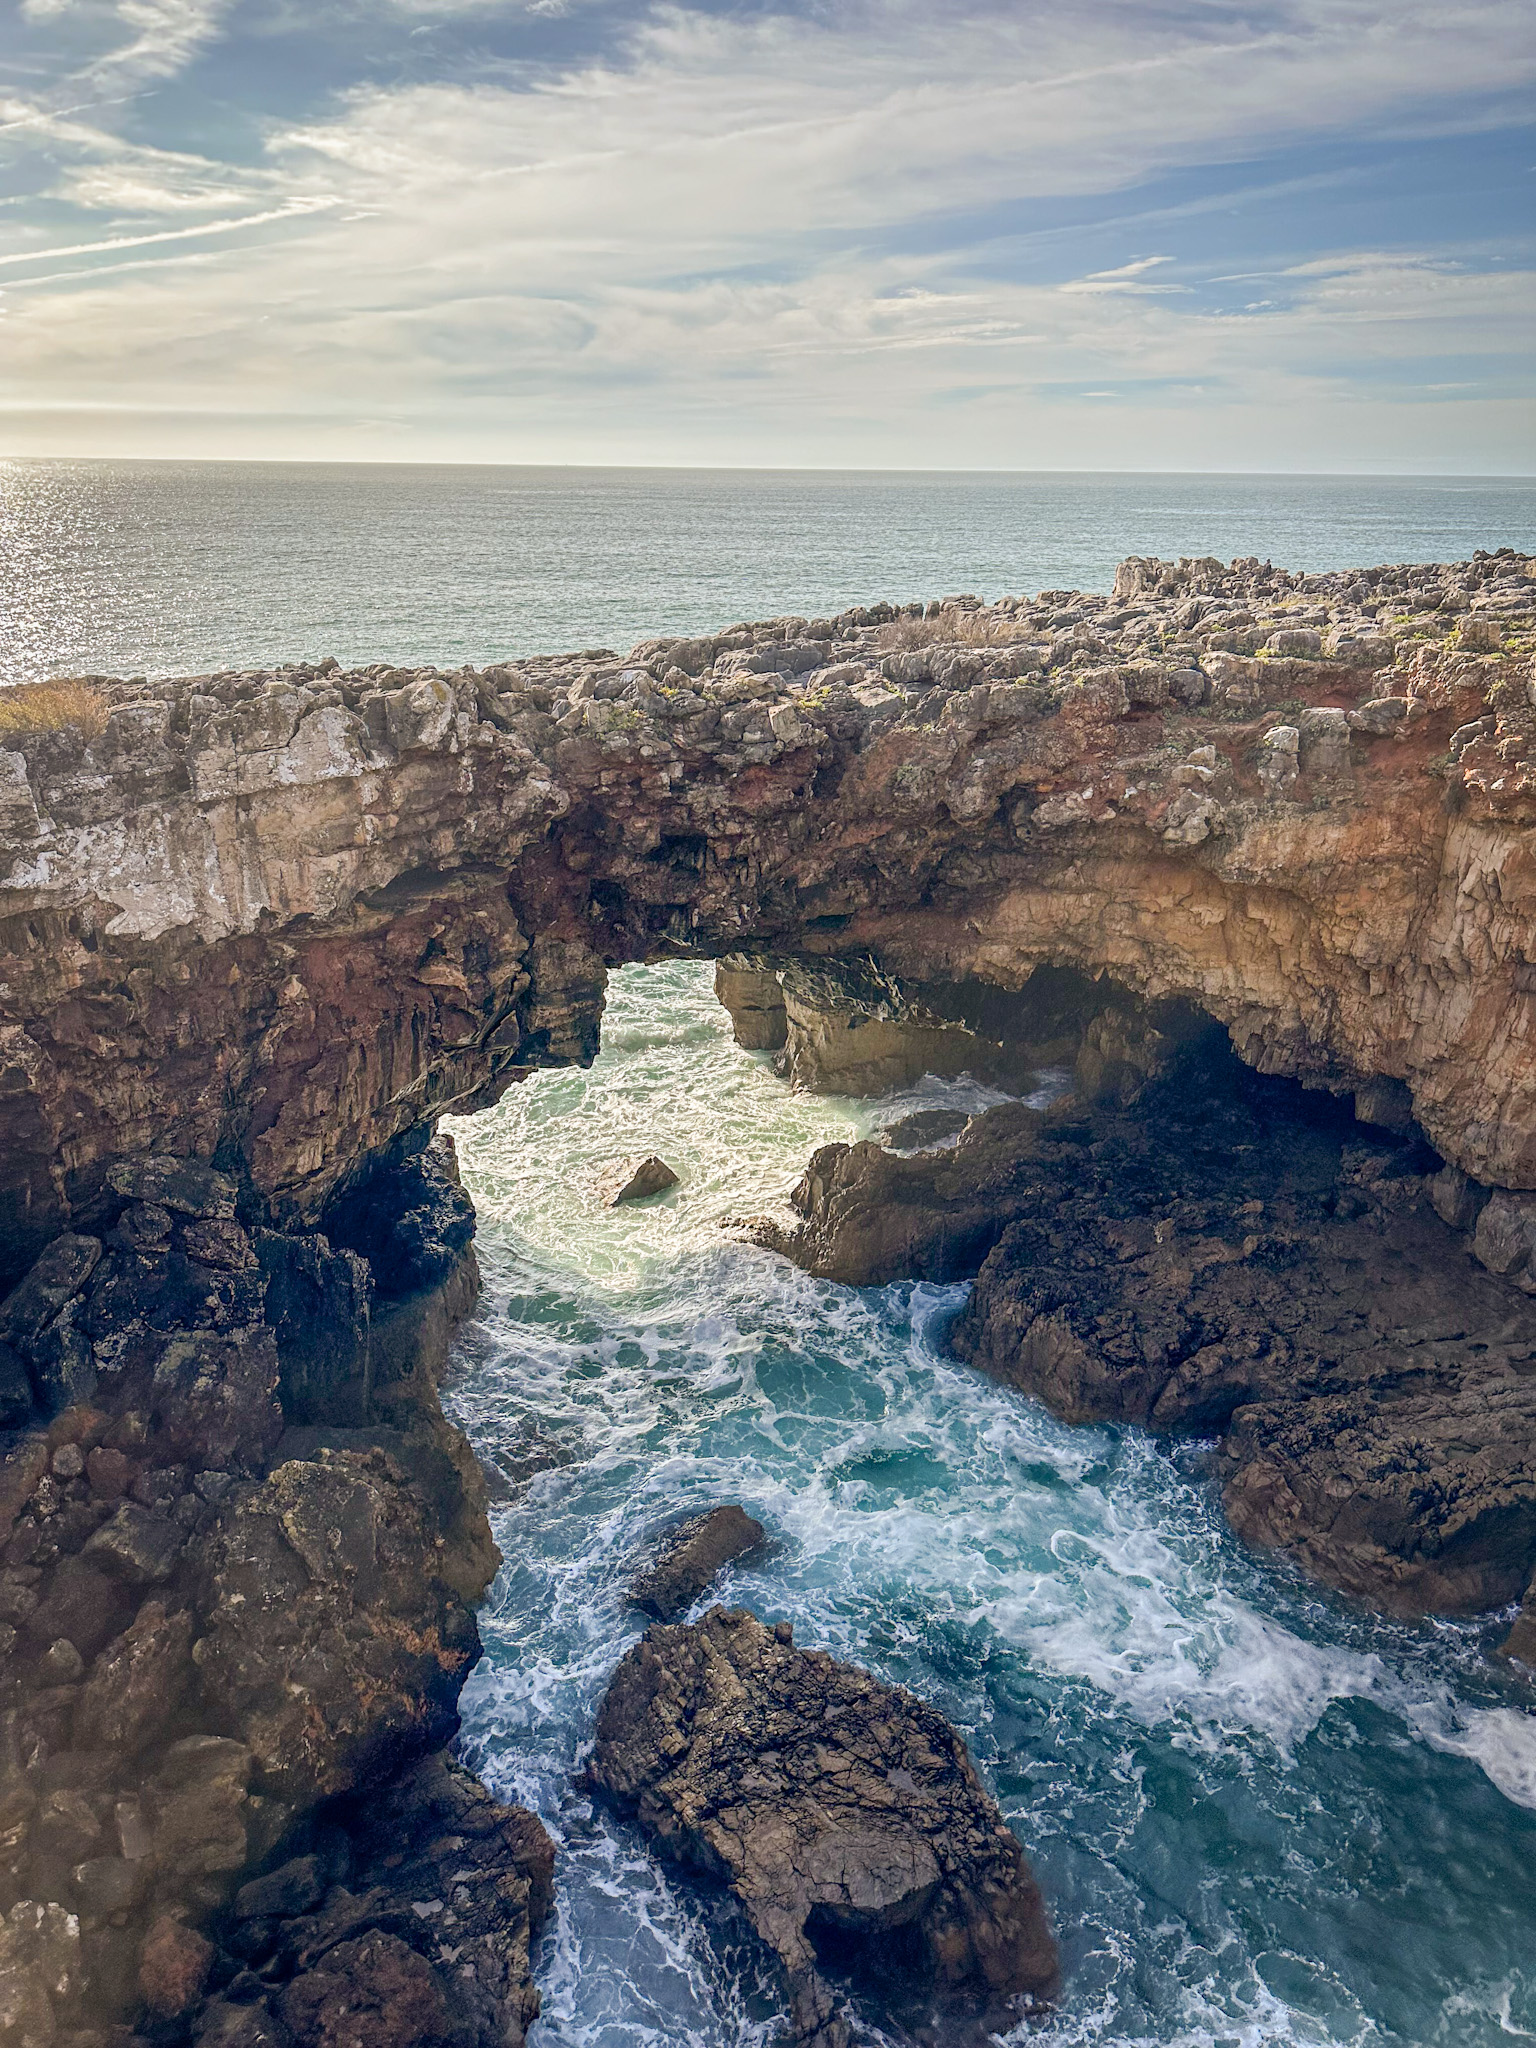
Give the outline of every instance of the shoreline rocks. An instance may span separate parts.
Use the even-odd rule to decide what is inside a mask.
[[[1358,1124],[1343,1105],[1250,1075],[1217,1040],[1197,1039],[1129,1105],[1067,1100],[1046,1113],[1007,1103],[974,1119],[951,1151],[903,1157],[871,1144],[822,1148],[791,1199],[805,1220],[792,1231],[768,1220],[756,1235],[812,1272],[860,1286],[905,1277],[976,1281],[949,1334],[954,1353],[1045,1403],[1066,1422],[1125,1421],[1161,1433],[1218,1437],[1224,1503],[1236,1531],[1257,1546],[1287,1548],[1328,1584],[1400,1614],[1485,1611],[1518,1600],[1536,1575],[1536,1307],[1519,1286],[1484,1269],[1439,1213],[1447,1195],[1439,1160],[1417,1132]]]
[[[795,1649],[787,1622],[768,1629],[746,1610],[715,1607],[695,1626],[654,1625],[617,1668],[601,1709],[585,1785],[635,1819],[664,1856],[729,1889],[783,1967],[795,2039],[814,2048],[847,2048],[850,2037],[823,1958],[875,1970],[883,1980],[884,1997],[910,2020],[1011,2026],[1055,1985],[1059,1963],[1041,1898],[1018,1844],[977,1778],[963,1742],[930,1707],[821,1652]]]
[[[1297,576],[1256,561],[1129,564],[1120,596],[1057,592],[744,623],[708,637],[452,670],[302,665],[159,682],[94,680],[101,730],[65,726],[6,736],[0,862],[0,1285],[11,1284],[65,1231],[88,1236],[113,1163],[145,1152],[218,1163],[261,1228],[312,1232],[336,1197],[452,1113],[486,1107],[530,1068],[591,1060],[610,967],[656,956],[719,958],[741,1026],[811,1083],[846,1086],[980,1054],[947,1011],[923,1018],[901,989],[1024,988],[1041,968],[1111,976],[1142,1001],[1190,1000],[1218,1019],[1253,1066],[1340,1090],[1396,1080],[1445,1161],[1496,1192],[1536,1191],[1536,1081],[1525,1037],[1505,1028],[1531,957],[1529,828],[1536,819],[1536,576],[1508,549],[1468,561]],[[895,1005],[842,1009],[832,1030],[815,979],[824,970],[878,980]]]
[[[0,2006],[23,1999],[26,2039],[125,2048],[138,2021],[160,2048],[205,2040],[230,2048],[322,2048],[367,1986],[396,1981],[402,2004],[379,2041],[455,2040],[485,2048],[516,2042],[538,2002],[528,1980],[528,1945],[548,1904],[549,1843],[532,1817],[501,1807],[442,1755],[457,1729],[457,1693],[480,1652],[474,1610],[497,1564],[473,1457],[436,1402],[446,1298],[473,1292],[474,1265],[448,1150],[375,1174],[368,1199],[377,1266],[318,1235],[284,1238],[241,1222],[236,1183],[203,1164],[155,1155],[114,1165],[92,1235],[59,1238],[0,1308],[35,1407],[0,1464],[0,1603],[8,1640],[0,1697]],[[426,1926],[399,1892],[417,1882],[410,1858],[443,1859],[449,1807],[481,1873],[444,1923]]]
[[[662,1555],[632,1583],[629,1596],[632,1602],[657,1620],[669,1622],[677,1618],[703,1594],[726,1564],[762,1549],[767,1539],[763,1525],[735,1504],[727,1504],[685,1522],[668,1534]]]

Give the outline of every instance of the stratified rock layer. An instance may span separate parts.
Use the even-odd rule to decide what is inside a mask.
[[[845,2048],[849,2037],[818,1961],[817,1945],[864,1951],[866,1964],[887,1977],[887,1993],[981,2015],[1003,2026],[1056,1981],[1057,1957],[1038,1890],[1016,1841],[978,1780],[963,1743],[932,1708],[821,1652],[794,1649],[787,1623],[770,1630],[745,1610],[716,1607],[696,1626],[654,1626],[620,1664],[600,1711],[588,1783],[638,1821],[667,1856],[728,1886],[785,1967],[797,2039],[820,2048]]]
[[[102,689],[114,708],[95,740],[69,730],[20,735],[0,757],[0,1253],[13,1279],[98,1199],[113,1160],[150,1151],[216,1161],[270,1225],[315,1225],[336,1191],[444,1110],[482,1107],[529,1067],[592,1057],[608,965],[667,953],[867,963],[895,982],[1023,984],[1042,963],[1112,975],[1143,998],[1187,997],[1220,1019],[1251,1064],[1343,1090],[1396,1079],[1441,1154],[1478,1181],[1510,1191],[1536,1189],[1536,1080],[1524,1021],[1536,980],[1531,832],[1536,803],[1530,564],[1508,553],[1461,564],[1296,577],[1256,563],[1127,564],[1110,599],[1077,593],[746,624],[706,638],[456,672],[311,667]],[[1517,1201],[1494,1253],[1531,1270],[1531,1205]]]

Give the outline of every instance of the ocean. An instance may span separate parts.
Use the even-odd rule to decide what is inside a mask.
[[[1157,1444],[1132,1429],[1074,1429],[946,1356],[943,1334],[964,1290],[912,1285],[857,1291],[810,1279],[720,1226],[782,1199],[818,1143],[867,1133],[922,1104],[994,1100],[962,1081],[875,1103],[796,1095],[733,1041],[704,966],[669,962],[616,974],[595,1067],[536,1075],[455,1132],[479,1216],[485,1296],[459,1344],[446,1398],[501,1484],[493,1522],[506,1559],[481,1616],[486,1655],[464,1694],[465,1748],[491,1785],[539,1812],[559,1844],[558,1909],[537,1953],[540,2048],[765,2048],[783,2037],[772,1981],[722,1905],[692,1891],[572,1785],[608,1675],[639,1629],[622,1593],[634,1550],[684,1510],[736,1499],[769,1525],[771,1550],[729,1573],[718,1592],[931,1699],[963,1732],[1042,1880],[1066,1958],[1063,1998],[1023,2048],[1504,2048],[1536,2031],[1536,1714],[1486,1655],[1499,1621],[1399,1623],[1353,1610],[1226,1530],[1200,1445]],[[0,677],[191,671],[308,657],[446,663],[601,644],[885,598],[1105,587],[1126,553],[1257,555],[1294,568],[1454,557],[1506,544],[1536,551],[1536,482],[1513,480],[951,476],[13,462],[0,464]],[[604,1161],[635,1149],[658,1150],[683,1176],[659,1201],[614,1213],[595,1192]]]
[[[598,646],[625,651],[642,636],[708,631],[744,618],[830,614],[858,602],[1108,587],[1125,554],[1257,556],[1300,570],[1467,557],[1475,547],[1536,546],[1536,480],[692,471],[0,460],[0,682],[78,673],[154,676],[318,658],[444,665]]]
[[[461,1342],[448,1403],[509,1493],[492,1518],[506,1560],[480,1620],[487,1653],[464,1695],[467,1752],[493,1788],[536,1809],[559,1844],[558,1914],[539,1951],[542,2048],[760,2048],[779,2040],[772,1989],[739,1929],[572,1785],[608,1676],[642,1627],[623,1595],[633,1556],[654,1531],[686,1511],[737,1500],[768,1526],[772,1549],[728,1572],[714,1593],[921,1694],[959,1726],[1032,1861],[1059,1931],[1067,1973],[1059,2010],[1016,2037],[1021,2048],[1502,2048],[1536,2034],[1536,1719],[1486,1654],[1499,1629],[1477,1621],[1394,1623],[1351,1609],[1226,1530],[1201,1445],[1162,1445],[1131,1429],[1077,1429],[945,1355],[943,1333],[965,1290],[908,1284],[859,1291],[811,1279],[720,1227],[782,1200],[817,1144],[864,1136],[918,1107],[994,1100],[962,1080],[871,1103],[798,1095],[734,1043],[705,966],[670,962],[617,973],[594,1068],[533,1076],[490,1111],[452,1125],[480,1217],[482,1308]],[[654,1149],[682,1175],[675,1191],[640,1207],[605,1210],[597,1189],[605,1161]]]

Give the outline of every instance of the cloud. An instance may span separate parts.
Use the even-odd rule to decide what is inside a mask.
[[[319,211],[336,204],[331,198],[294,199],[266,212],[176,229],[114,237],[92,242],[50,246],[29,251],[0,254],[0,265],[6,266],[107,252],[216,234],[229,233]]]
[[[1451,353],[1517,358],[1532,308],[1528,268],[1493,275],[1446,250],[1291,249],[1261,274],[1274,299],[1222,306],[1234,268],[1138,251],[1078,275],[1000,276],[970,218],[1123,192],[1166,172],[1252,155],[1264,142],[1325,143],[1435,110],[1529,86],[1536,68],[1504,0],[1385,6],[1366,0],[1286,0],[1257,14],[1221,0],[1086,0],[1072,15],[1037,0],[941,16],[911,0],[844,0],[804,15],[659,9],[612,30],[599,55],[388,86],[357,83],[305,119],[271,120],[262,162],[221,162],[51,117],[50,224],[46,245],[18,247],[19,224],[6,220],[8,268],[208,238],[207,262],[147,258],[12,295],[6,328],[12,391],[65,405],[89,390],[116,404],[399,418],[441,435],[478,432],[482,449],[627,449],[633,460],[719,448],[842,451],[1028,462],[1049,419],[1203,405],[1210,421],[1357,404],[1376,376]],[[132,67],[187,61],[222,19],[211,0],[121,0],[113,19],[133,29]]]

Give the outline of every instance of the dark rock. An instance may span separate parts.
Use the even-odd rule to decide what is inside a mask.
[[[186,1534],[174,1521],[127,1501],[91,1537],[85,1547],[85,1557],[109,1575],[131,1585],[146,1586],[165,1582],[171,1575],[184,1544]]]
[[[292,1859],[275,1870],[242,1886],[235,1895],[233,1911],[237,1919],[292,1917],[306,1912],[319,1903],[325,1892],[325,1878],[320,1860],[315,1854]]]
[[[8,1344],[0,1341],[0,1430],[9,1430],[26,1421],[33,1409],[33,1391],[27,1368],[19,1353]]]
[[[236,1187],[232,1180],[199,1161],[158,1155],[119,1161],[109,1168],[106,1180],[115,1193],[134,1202],[149,1204],[183,1215],[208,1220],[233,1218],[236,1212]]]
[[[970,1120],[968,1113],[944,1108],[911,1113],[880,1132],[880,1142],[889,1150],[899,1153],[927,1151],[946,1144],[960,1136]]]
[[[1289,1547],[1330,1583],[1399,1611],[1483,1609],[1519,1597],[1536,1563],[1536,1316],[1524,1292],[1477,1269],[1436,1211],[1477,1216],[1411,1129],[1399,1138],[1355,1124],[1342,1106],[1245,1074],[1229,1053],[1195,1041],[1136,1104],[1063,1105],[1041,1116],[1009,1104],[976,1118],[952,1153],[900,1160],[869,1145],[818,1152],[794,1199],[806,1220],[798,1232],[763,1232],[809,1269],[854,1282],[978,1276],[950,1334],[956,1353],[1044,1401],[1067,1422],[1115,1420],[1187,1435],[1227,1434],[1221,1457],[1229,1515],[1252,1542]]]
[[[605,1181],[605,1199],[611,1208],[627,1202],[642,1200],[663,1192],[678,1184],[680,1176],[655,1154],[642,1157],[631,1157],[617,1162],[610,1168]]]
[[[633,1583],[630,1600],[660,1621],[671,1621],[681,1614],[703,1593],[726,1564],[761,1547],[766,1539],[762,1524],[746,1514],[738,1504],[720,1506],[681,1525],[669,1535],[663,1555]]]
[[[278,2003],[279,2015],[300,2048],[409,2048],[451,2040],[451,2020],[442,1982],[436,1971],[399,1938],[375,1929],[352,1941],[336,1944],[319,1962],[288,1985]]]
[[[126,1626],[132,1615],[135,1596],[133,1590],[118,1579],[108,1577],[84,1557],[63,1557],[48,1579],[45,1594],[27,1633],[36,1644],[62,1635],[73,1642],[88,1662]]]
[[[228,1997],[210,2000],[202,2013],[196,2037],[197,2048],[292,2048],[293,2037],[286,2025],[272,2012],[259,1994],[259,1981],[252,1979],[258,1986],[255,2002],[232,2002]]]
[[[0,1642],[16,1706],[0,1717],[0,1840],[10,1894],[67,1901],[73,1960],[68,1998],[40,1978],[37,1941],[0,1920],[0,2002],[51,2043],[67,2020],[98,2021],[115,2048],[138,2015],[146,2041],[294,2048],[270,1994],[340,1944],[375,1932],[420,1953],[452,2022],[452,2048],[511,2048],[538,2006],[529,1978],[529,1941],[548,1903],[551,1848],[538,1824],[424,1752],[454,1731],[457,1689],[479,1649],[472,1612],[498,1562],[484,1517],[484,1487],[469,1448],[441,1416],[433,1386],[454,1320],[473,1298],[472,1212],[437,1155],[375,1177],[373,1215],[382,1239],[400,1245],[391,1220],[410,1214],[408,1273],[448,1270],[420,1293],[387,1298],[388,1330],[368,1314],[375,1287],[362,1257],[311,1236],[262,1261],[234,1213],[234,1183],[207,1167],[164,1158],[124,1162],[92,1215],[128,1200],[108,1236],[47,1253],[8,1301],[19,1359],[50,1405],[67,1390],[45,1376],[81,1340],[101,1373],[89,1407],[73,1400],[46,1433],[21,1438],[0,1467]],[[231,1896],[247,1883],[266,1888],[263,1918],[225,1920]],[[361,1843],[359,1898],[315,1911],[352,1870],[351,1839]],[[320,1278],[319,1296],[266,1301],[269,1288],[296,1274]],[[237,1970],[235,1935],[248,1927],[268,1978]],[[321,1344],[325,1387],[296,1430],[279,1399],[316,1393]],[[361,1787],[346,1821],[316,1818],[315,1805]],[[233,1945],[204,1972],[207,1926]],[[12,1961],[38,2010],[14,2004]],[[423,1922],[413,1904],[440,1896],[445,1913]],[[311,1347],[285,1370],[282,1346]],[[325,1408],[366,1426],[333,1426]],[[376,1365],[386,1383],[374,1420]]]
[[[1003,2028],[1056,1982],[1057,1958],[1041,1899],[1017,1843],[978,1780],[963,1743],[932,1708],[821,1652],[804,1652],[744,1611],[715,1608],[696,1626],[654,1626],[619,1665],[600,1711],[587,1784],[637,1820],[666,1856],[723,1880],[785,1968],[797,2038],[842,2048],[848,2034],[835,2014],[816,1946],[856,1952],[886,1977],[894,2002],[976,2012]]]
[[[100,1240],[67,1232],[54,1239],[17,1287],[0,1304],[0,1341],[13,1345],[30,1346],[49,1322],[82,1290],[103,1255]]]
[[[310,1424],[326,1421],[357,1425],[369,1419],[371,1408],[369,1353],[372,1281],[367,1263],[356,1251],[334,1250],[323,1236],[257,1231],[254,1244],[267,1282],[265,1315],[276,1337],[280,1367],[281,1406],[289,1423]]]
[[[76,1683],[84,1676],[85,1664],[80,1652],[73,1643],[65,1638],[58,1638],[50,1646],[37,1666],[38,1674],[46,1685],[62,1685]]]
[[[140,1970],[140,1987],[151,2014],[160,2019],[174,2019],[188,2012],[199,2003],[215,1957],[212,1945],[194,1929],[164,1915],[152,1927],[143,1947]]]
[[[134,1476],[134,1466],[121,1451],[99,1446],[89,1453],[86,1462],[87,1474],[93,1493],[105,1502],[119,1499],[127,1490]]]
[[[83,1690],[77,1714],[77,1737],[85,1746],[106,1748],[132,1756],[173,1729],[194,1677],[191,1655],[194,1623],[189,1612],[168,1613],[160,1602],[148,1601],[125,1634],[100,1653]]]

